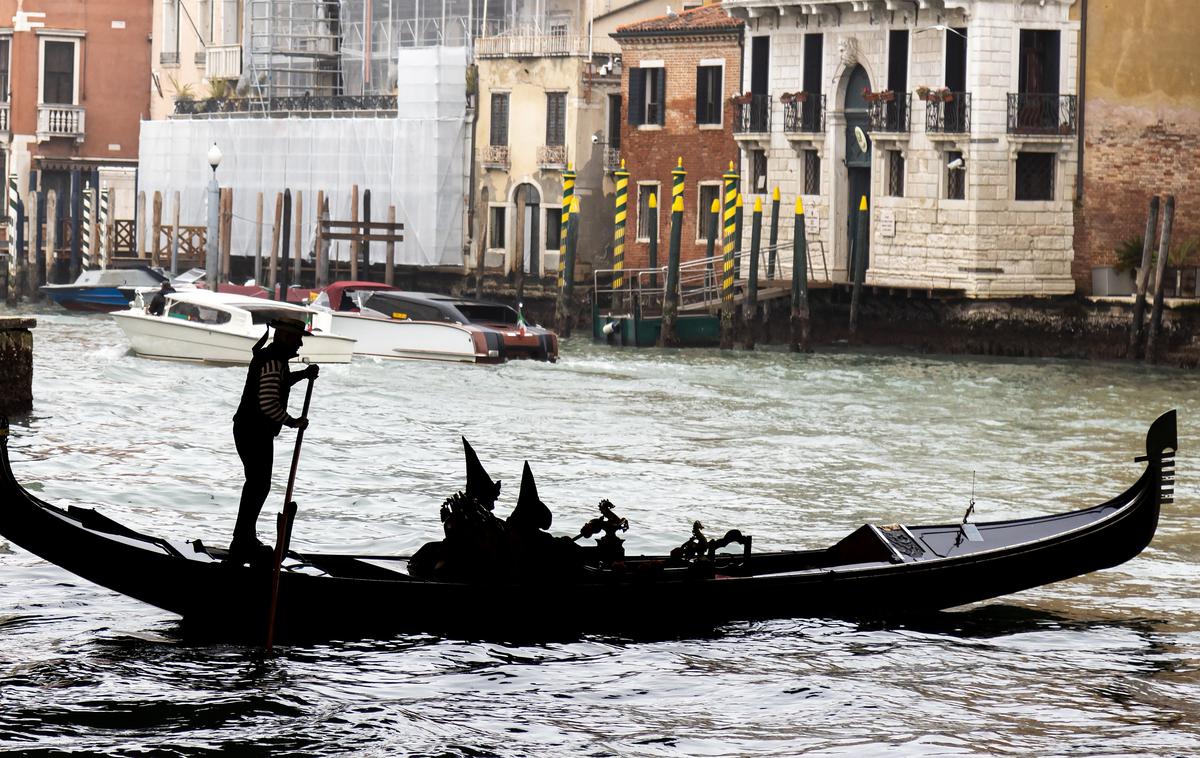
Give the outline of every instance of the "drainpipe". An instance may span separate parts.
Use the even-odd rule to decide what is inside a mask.
[[[1076,203],[1081,202],[1083,197],[1084,177],[1084,157],[1086,94],[1087,29],[1088,19],[1088,0],[1081,0],[1081,22],[1080,45],[1078,105],[1077,120],[1077,165],[1076,188]]]

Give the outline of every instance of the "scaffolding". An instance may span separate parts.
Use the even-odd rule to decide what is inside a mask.
[[[322,96],[341,94],[339,51],[341,0],[248,0],[245,9],[248,22],[246,26],[247,45],[244,90],[252,96],[267,101],[275,97]]]

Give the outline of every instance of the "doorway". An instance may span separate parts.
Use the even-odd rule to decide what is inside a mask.
[[[515,281],[518,301],[522,298],[525,277],[529,275],[540,275],[541,266],[540,255],[540,194],[537,188],[529,183],[522,183],[515,189],[514,196],[516,223],[513,238],[515,248],[514,265]]]
[[[847,171],[847,206],[845,233],[847,256],[847,281],[853,281],[853,264],[857,255],[863,255],[863,271],[869,266],[869,234],[866,235],[866,244],[863,251],[855,250],[855,226],[858,219],[861,198],[868,197],[868,210],[871,206],[871,143],[868,108],[863,92],[870,89],[870,79],[864,68],[859,64],[849,74],[844,107],[846,121],[845,150],[844,160]],[[860,134],[863,140],[860,146]]]

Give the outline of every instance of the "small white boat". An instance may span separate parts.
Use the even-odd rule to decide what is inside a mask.
[[[262,336],[271,320],[283,317],[303,320],[310,326],[299,354],[292,362],[349,363],[354,350],[354,339],[332,334],[330,314],[294,304],[227,293],[214,293],[203,289],[169,293],[163,316],[152,316],[137,306],[111,314],[125,333],[135,353],[142,357],[227,364],[248,364],[252,357],[252,347]]]

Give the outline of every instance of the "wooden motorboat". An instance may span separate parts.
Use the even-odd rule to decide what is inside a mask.
[[[313,307],[331,312],[333,334],[355,338],[355,354],[394,359],[416,359],[484,363],[497,363],[513,359],[558,360],[558,339],[553,332],[539,326],[526,324],[517,310],[505,304],[430,293],[400,291],[377,283],[348,281],[332,284],[314,301]]]
[[[472,635],[547,634],[579,631],[668,632],[735,619],[830,616],[886,618],[953,607],[1001,596],[1115,566],[1136,556],[1154,537],[1161,504],[1172,501],[1177,418],[1172,410],[1153,422],[1146,437],[1143,473],[1127,490],[1106,502],[1079,510],[1007,521],[927,525],[864,525],[826,549],[755,553],[746,538],[735,553],[709,550],[605,560],[600,544],[573,552],[579,564],[567,570],[511,572],[501,565],[473,579],[438,579],[413,570],[417,556],[363,556],[288,552],[281,575],[276,639],[383,634],[405,631],[461,631]],[[138,533],[88,507],[51,505],[20,486],[9,465],[7,420],[0,430],[0,536],[85,579],[181,616],[184,634],[261,641],[266,627],[271,570],[267,567],[223,562],[227,551],[192,541]],[[471,499],[492,485],[468,447],[468,486],[454,497]],[[520,502],[539,501],[528,471]]]
[[[164,315],[153,316],[137,305],[111,314],[126,335],[134,352],[142,357],[224,364],[248,364],[253,356],[252,349],[274,318],[302,319],[310,326],[295,362],[349,363],[353,355],[354,339],[331,334],[328,314],[299,305],[246,296],[195,289],[167,294]]]

